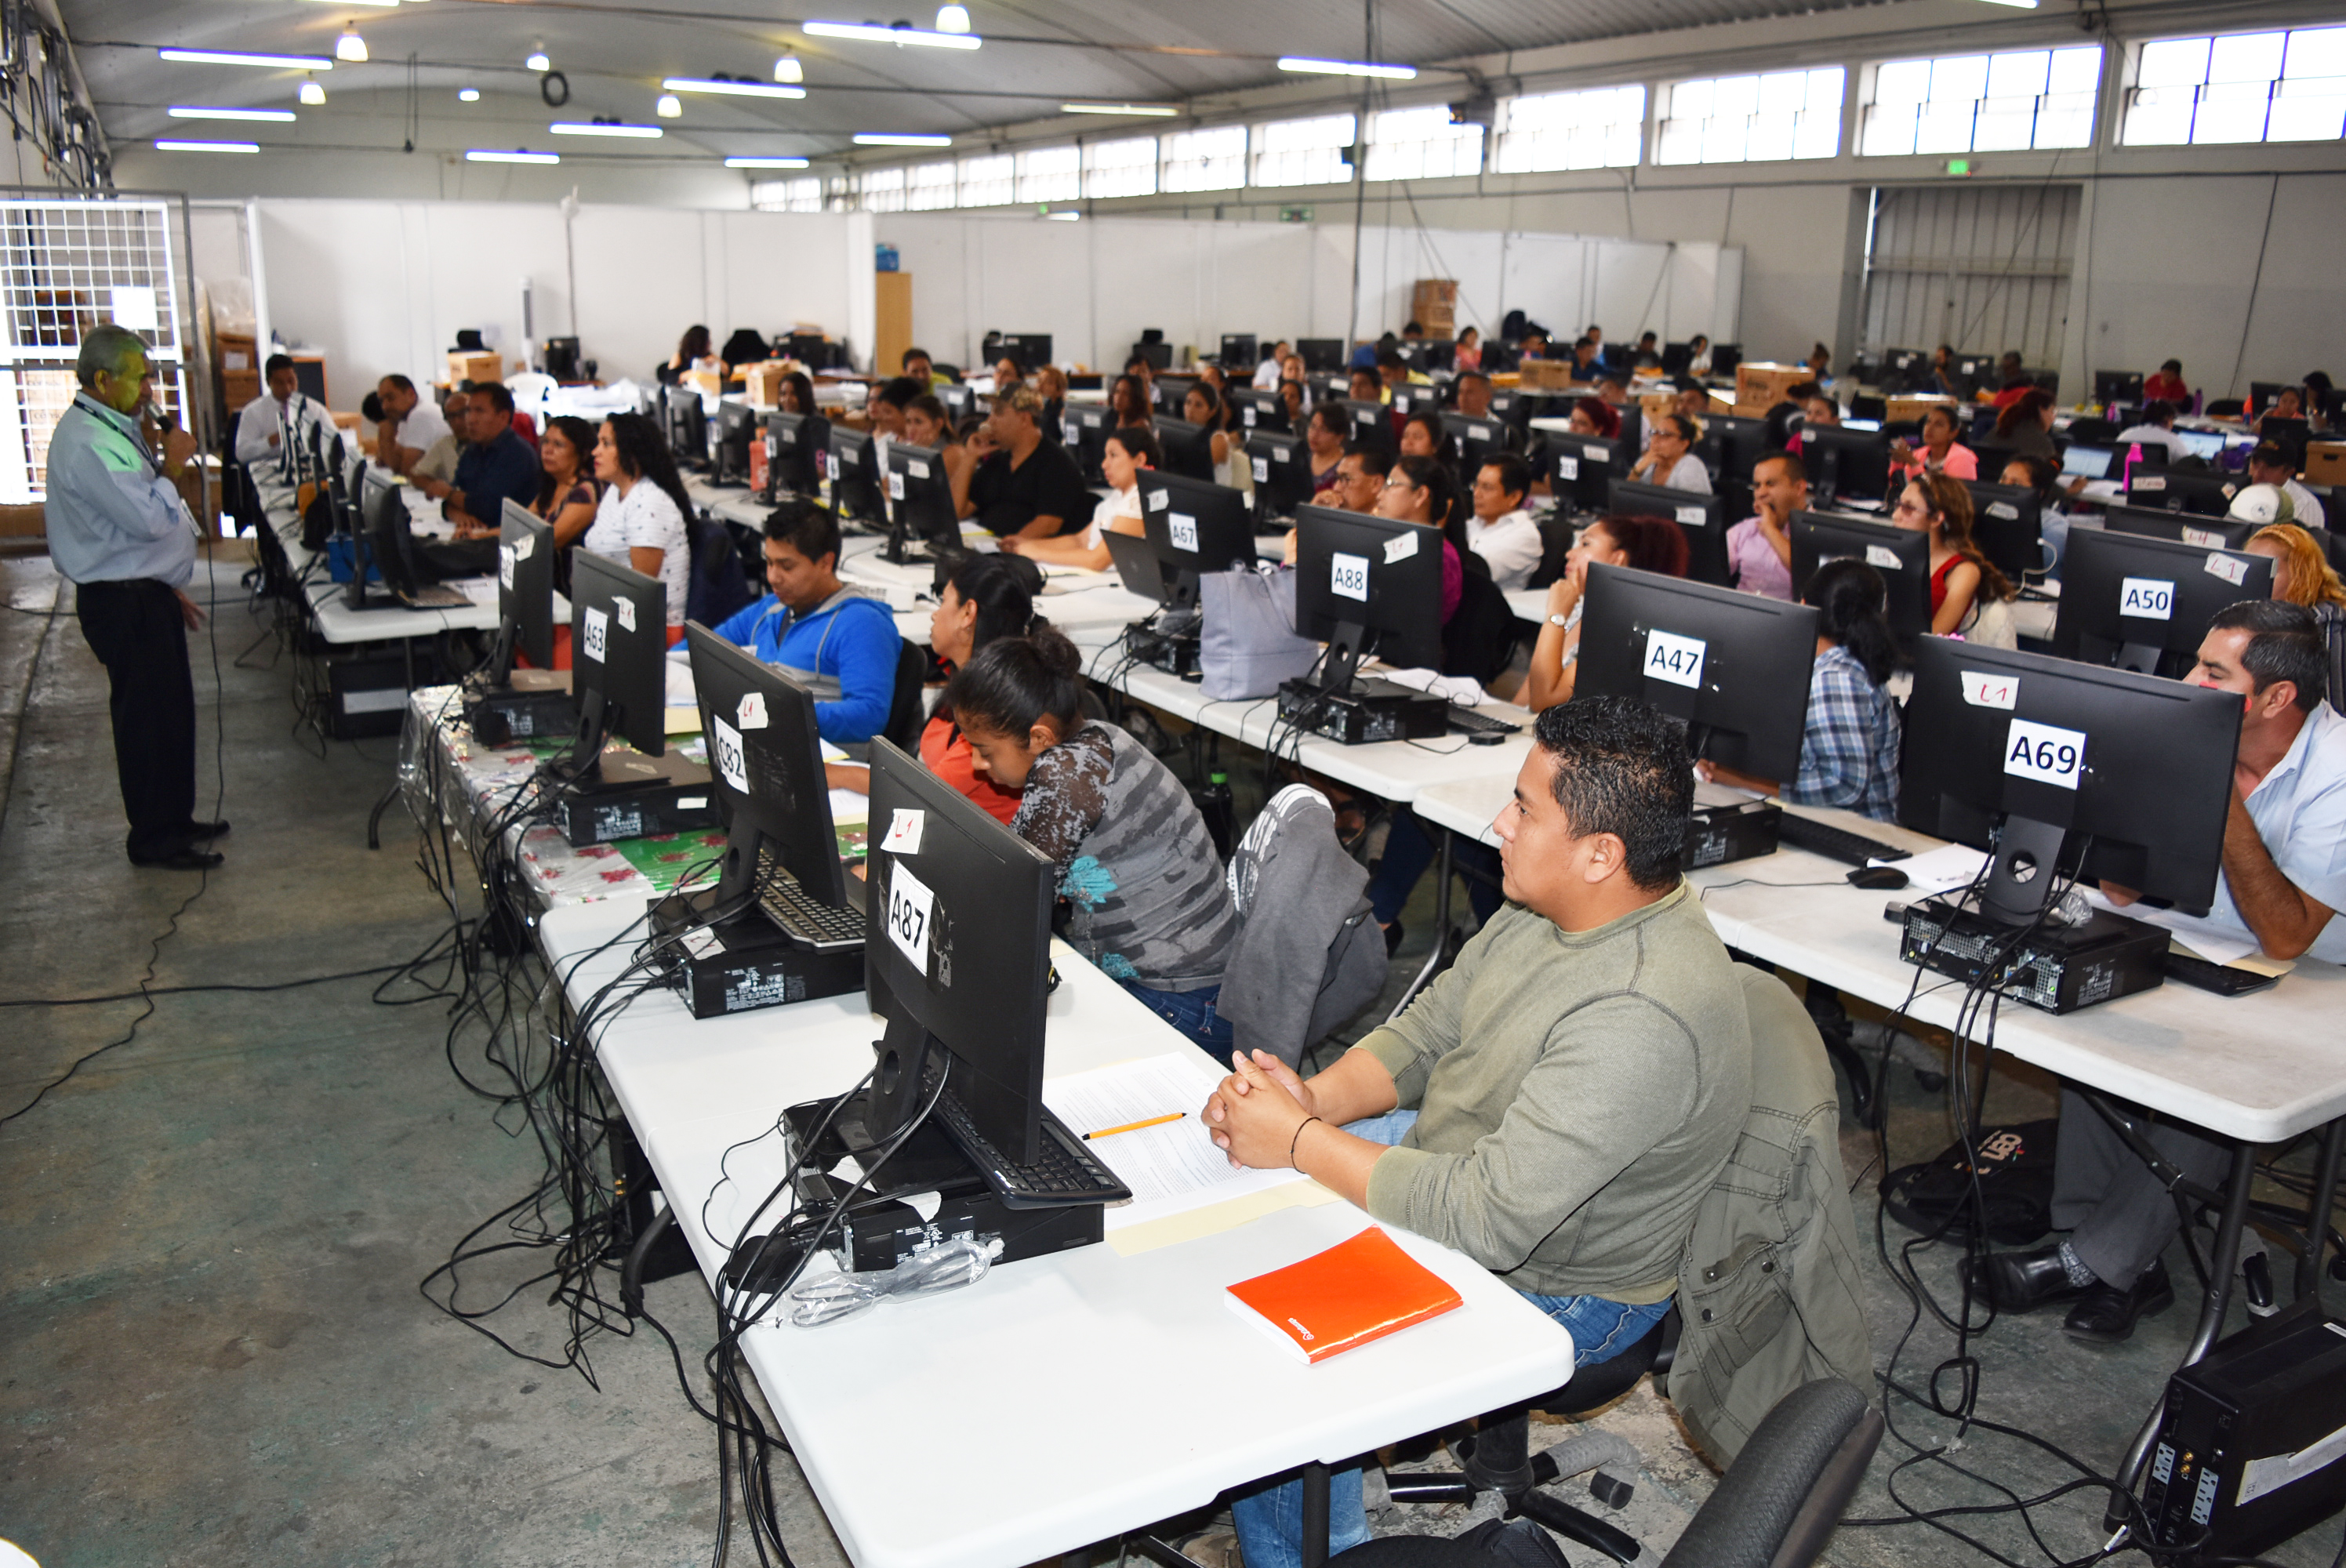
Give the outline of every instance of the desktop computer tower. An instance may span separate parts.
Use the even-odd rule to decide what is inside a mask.
[[[567,671],[515,669],[507,685],[484,691],[465,704],[465,718],[474,738],[485,745],[499,746],[514,741],[573,736],[578,728],[578,717]]]
[[[558,820],[574,849],[626,839],[686,832],[719,825],[708,770],[673,752],[656,759],[627,749],[607,749],[600,759],[601,780],[570,789],[560,802]]]
[[[328,658],[325,662],[327,691],[323,728],[332,738],[350,739],[397,736],[402,732],[410,688],[410,662],[396,653]],[[415,685],[431,685],[436,681],[437,659],[427,647],[414,649],[412,669]]]
[[[2141,1494],[2151,1547],[2177,1554],[2164,1560],[2183,1563],[2250,1558],[2307,1530],[2346,1507],[2346,1323],[2328,1318],[2308,1299],[2246,1327],[2171,1377]]]
[[[1779,848],[1782,809],[1770,802],[1756,799],[1713,807],[1697,806],[1691,812],[1684,841],[1682,868],[1688,871],[1770,854]]]
[[[654,940],[682,934],[663,960],[668,972],[697,1020],[862,991],[865,985],[865,957],[862,949],[820,952],[795,943],[762,918],[714,926],[705,923],[719,897],[714,887],[651,900],[649,921]]]
[[[1449,704],[1447,698],[1370,677],[1356,677],[1349,687],[1338,692],[1324,692],[1314,680],[1298,678],[1283,682],[1278,695],[1279,718],[1300,729],[1346,746],[1393,740],[1431,738],[1446,733]]]
[[[2048,1013],[2065,1013],[2163,984],[2168,934],[2164,928],[2101,911],[2074,928],[2047,920],[2028,934],[1938,898],[1902,906],[1901,955],[1903,962],[1974,984],[1986,977],[1992,989],[2011,999]]]

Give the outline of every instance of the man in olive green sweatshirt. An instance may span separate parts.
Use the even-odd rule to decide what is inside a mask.
[[[1750,1105],[1750,1042],[1744,997],[1727,954],[1678,869],[1693,790],[1683,731],[1676,722],[1628,698],[1586,697],[1544,711],[1509,804],[1496,820],[1508,905],[1465,946],[1455,963],[1402,1013],[1306,1083],[1268,1055],[1241,1059],[1204,1108],[1208,1125],[1236,1163],[1262,1169],[1293,1166],[1382,1220],[1441,1241],[1474,1257],[1573,1331],[1577,1366],[1602,1361],[1632,1345],[1663,1315],[1676,1287],[1675,1258],[1702,1198],[1731,1154]],[[1293,1484],[1242,1499],[1234,1510],[1249,1568],[1283,1563]],[[1340,1539],[1355,1534],[1347,1496],[1331,1497]]]

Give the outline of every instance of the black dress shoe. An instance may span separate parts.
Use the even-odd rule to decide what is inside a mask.
[[[191,820],[185,829],[187,835],[191,840],[206,840],[228,836],[230,831],[230,823],[224,820],[209,821]]]
[[[1976,1270],[1969,1258],[1964,1264],[1974,1292],[1984,1296],[2001,1311],[2019,1313],[2053,1302],[2078,1298],[2090,1288],[2071,1285],[2056,1243],[2027,1251],[1991,1253]]]
[[[2159,1312],[2174,1303],[2175,1294],[2164,1263],[2156,1261],[2126,1290],[2102,1283],[2093,1287],[2065,1318],[2064,1328],[2072,1337],[2093,1343],[2116,1344],[2129,1339],[2139,1318]]]
[[[188,847],[178,850],[148,857],[131,856],[132,864],[142,868],[201,871],[218,867],[225,861],[222,854]]]

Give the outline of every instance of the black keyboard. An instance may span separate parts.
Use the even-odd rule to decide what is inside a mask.
[[[2276,984],[2278,977],[2214,962],[2171,950],[2163,957],[2166,978],[2230,998],[2262,990]]]
[[[866,935],[866,915],[861,911],[832,906],[815,899],[784,871],[773,871],[762,882],[758,899],[761,911],[783,932],[818,951],[835,951],[863,946]]]
[[[1490,717],[1472,708],[1453,704],[1447,708],[1446,720],[1449,729],[1464,734],[1511,734],[1519,732],[1522,728],[1519,724]]]
[[[1872,860],[1895,860],[1911,858],[1911,851],[1863,834],[1849,831],[1786,809],[1779,820],[1780,843],[1808,850],[1853,866],[1863,866]]]
[[[1114,1203],[1133,1196],[1047,1109],[1043,1111],[1039,1156],[1035,1163],[1023,1166],[1011,1163],[980,1133],[956,1097],[949,1090],[939,1097],[934,1114],[1009,1208],[1030,1208]]]

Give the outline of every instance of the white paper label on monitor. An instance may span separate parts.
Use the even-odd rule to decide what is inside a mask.
[[[677,798],[677,806],[679,810],[695,810],[705,809],[709,804],[709,798],[705,796],[680,797]]]
[[[1567,454],[1559,454],[1556,460],[1556,478],[1565,481],[1576,481],[1579,476],[1579,458]]]
[[[895,808],[892,811],[890,826],[880,845],[882,850],[901,855],[916,854],[920,851],[924,832],[925,812],[920,808]]]
[[[740,731],[722,718],[711,715],[713,730],[709,750],[719,777],[730,788],[742,794],[749,793],[742,737]]]
[[[770,717],[764,694],[755,689],[743,694],[737,707],[736,720],[740,729],[745,731],[763,729],[769,726]]]
[[[2119,613],[2122,617],[2171,621],[2175,597],[2175,584],[2168,580],[2128,576],[2122,580]]]
[[[1886,570],[1898,570],[1902,563],[1894,551],[1884,545],[1870,544],[1865,546],[1865,559],[1868,564],[1877,568]]]
[[[1082,428],[1079,419],[1069,415],[1064,422],[1065,439],[1068,444],[1078,444],[1081,439]]]
[[[637,630],[637,613],[635,602],[631,596],[622,596],[615,600],[613,608],[622,630],[631,633]]]
[[[1643,672],[1649,677],[1692,688],[1699,688],[1707,647],[1707,642],[1655,628],[1648,630]]]
[[[1198,554],[1198,546],[1196,519],[1191,515],[1180,514],[1168,514],[1168,536],[1174,547],[1191,554]]]
[[[1494,435],[1492,427],[1485,425],[1473,425],[1468,427],[1470,438],[1478,441],[1490,441]]]
[[[1258,409],[1250,402],[1241,407],[1242,423],[1245,427],[1251,428],[1256,424]]]
[[[2217,551],[2212,551],[2206,559],[2203,569],[2208,574],[2237,586],[2244,582],[2249,571],[2247,563]],[[2207,542],[2220,543],[2219,539]],[[2192,540],[2195,545],[2203,541]]]
[[[2018,508],[2011,503],[2004,502],[1993,502],[1984,508],[1986,515],[2005,521],[2016,521],[2019,515]]]
[[[2182,542],[2188,545],[2212,549],[2221,549],[2226,544],[2226,537],[2221,532],[2188,526],[2183,526],[2180,531]],[[2217,575],[2228,575],[2210,566]]]
[[[511,546],[515,563],[529,559],[534,553],[536,539],[535,534],[525,532]]]
[[[500,545],[498,554],[499,565],[499,577],[502,586],[509,590],[515,586],[516,546],[512,545]]]
[[[887,494],[889,500],[902,502],[905,497],[905,477],[903,473],[892,469],[887,475]]]
[[[1707,525],[1708,514],[1705,508],[1698,506],[1679,506],[1675,509],[1677,521],[1683,527],[1698,527]]]
[[[923,974],[927,973],[933,903],[933,893],[900,860],[890,872],[884,922],[891,941]]]
[[[1964,700],[1971,705],[2009,710],[2015,706],[2018,688],[2018,677],[2005,674],[1964,670],[1960,672],[1961,688]]]
[[[1368,597],[1370,563],[1367,557],[1338,552],[1331,554],[1331,590],[1332,594],[1365,604]]]
[[[772,440],[772,445],[796,445],[798,441],[798,431],[794,428],[783,428],[777,430],[770,428],[769,433]]]
[[[601,609],[588,608],[582,613],[584,657],[598,664],[605,661],[609,616]]]
[[[2131,480],[2131,489],[2135,491],[2147,492],[2163,491],[2166,487],[2166,479],[2164,475],[2137,473]]]
[[[1288,464],[1293,458],[1293,448],[1281,448],[1274,446],[1271,450],[1272,461],[1281,464]]]
[[[2075,791],[2078,787],[2087,738],[2086,733],[2014,718],[2010,724],[2004,765],[2006,774],[2035,779]]]
[[[926,480],[931,476],[931,468],[927,461],[916,459],[908,459],[906,466],[911,477]]]
[[[1259,454],[1252,458],[1252,470],[1255,481],[1259,484],[1268,484],[1270,480],[1270,463],[1269,458]]]
[[[1161,489],[1148,493],[1146,499],[1147,508],[1151,511],[1162,511],[1167,509],[1169,504],[1169,492]]]
[[[1602,463],[1610,461],[1610,453],[1607,448],[1591,445],[1584,447],[1584,453],[1590,460]]]
[[[1399,534],[1387,538],[1382,545],[1385,565],[1392,565],[1414,556],[1419,552],[1418,530],[1413,525]]]

